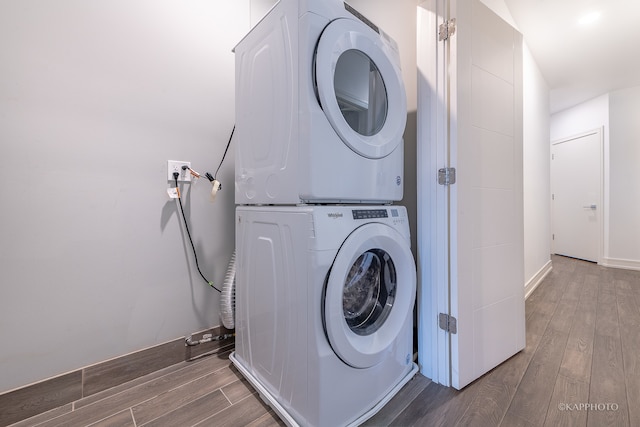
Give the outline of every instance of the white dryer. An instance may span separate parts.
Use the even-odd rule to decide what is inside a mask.
[[[401,74],[397,45],[389,36],[347,4],[339,0],[280,0],[235,48],[236,66],[236,194],[236,204],[363,203],[383,203],[401,200],[403,195],[403,134],[406,122],[406,95]]]
[[[230,359],[288,425],[331,426],[358,425],[376,413],[418,370],[413,361],[412,329],[416,282],[416,269],[411,251],[407,216],[404,206],[238,206],[236,213],[237,226],[236,327],[236,348]]]

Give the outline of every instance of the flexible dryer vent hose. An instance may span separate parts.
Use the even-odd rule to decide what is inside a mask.
[[[220,304],[220,315],[222,323],[226,329],[235,329],[235,278],[236,270],[235,259],[236,253],[234,251],[228,265],[227,272],[222,286]]]

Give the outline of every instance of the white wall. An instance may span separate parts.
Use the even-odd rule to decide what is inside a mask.
[[[603,126],[605,127],[605,135],[608,134],[609,124],[609,95],[606,94],[583,103],[571,108],[556,113],[551,116],[550,130],[551,142],[579,134]]]
[[[551,232],[550,201],[550,150],[549,137],[550,125],[549,88],[533,57],[525,43],[523,51],[523,147],[524,203],[525,285],[529,287],[537,286],[537,281],[549,270],[551,246],[550,240]]]
[[[609,251],[607,263],[611,265],[640,269],[640,112],[640,86],[612,92],[609,101],[610,113],[609,117],[610,125],[610,196]]]
[[[190,160],[195,170],[215,172],[234,122],[234,59],[231,49],[249,28],[249,1],[155,0],[89,2],[78,0],[43,1],[23,0],[0,3],[0,136],[3,164],[0,177],[4,192],[0,225],[0,392],[176,338],[219,324],[218,295],[199,278],[174,202],[167,199],[166,160]],[[234,247],[233,154],[232,148],[219,175],[224,187],[215,204],[208,203],[209,184],[204,180],[185,192],[184,203],[204,274],[219,285]]]

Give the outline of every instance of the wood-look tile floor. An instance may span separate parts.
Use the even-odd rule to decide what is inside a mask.
[[[553,270],[526,301],[526,348],[461,391],[430,383],[416,396],[411,398],[400,412],[391,416],[384,413],[394,400],[366,425],[421,426],[617,426],[640,426],[640,272],[606,268],[587,262],[553,255]]]
[[[189,362],[182,362],[113,388],[17,423],[11,427],[26,426],[52,427],[57,426],[93,426],[98,427],[117,426],[121,427],[150,426],[276,426],[283,425],[262,401],[232,365],[226,353],[208,356]]]
[[[640,426],[640,272],[610,269],[582,261],[553,256],[553,270],[526,302],[527,348],[460,391],[438,385],[419,375],[412,380],[374,417],[364,424],[370,426]],[[15,426],[284,426],[233,367],[225,353],[179,364],[13,425]]]

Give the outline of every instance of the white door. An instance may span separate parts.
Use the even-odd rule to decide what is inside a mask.
[[[602,130],[598,129],[574,137],[554,142],[552,146],[552,219],[553,229],[552,244],[554,253],[595,262],[599,262],[600,257],[602,208],[602,158]]]
[[[424,226],[417,232],[420,257],[420,309],[419,354],[425,375],[442,384],[462,388],[525,347],[522,143],[522,36],[478,0],[432,0],[422,4],[421,20],[427,31],[419,33],[418,51],[421,83],[419,87],[419,183],[419,217]],[[446,167],[456,168],[456,182],[449,185],[436,184],[438,169]],[[443,41],[437,41],[440,24],[455,18],[455,32]],[[440,314],[456,321],[456,330],[438,330]]]

